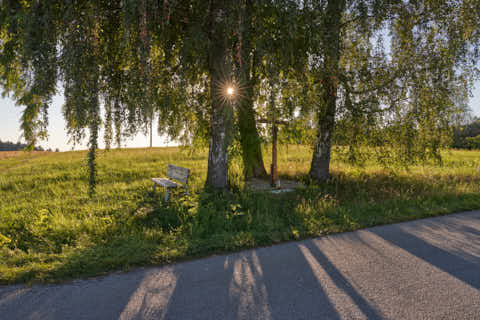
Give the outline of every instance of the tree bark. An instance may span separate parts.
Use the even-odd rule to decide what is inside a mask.
[[[211,102],[210,119],[210,136],[207,177],[206,186],[218,190],[225,190],[228,186],[228,147],[230,143],[233,114],[232,106],[222,98],[222,90],[221,83],[225,80],[223,76],[226,71],[227,57],[226,20],[227,9],[226,4],[228,0],[211,1],[210,14],[209,47],[208,58],[208,65],[210,80],[210,98]]]
[[[247,98],[243,101],[239,103],[238,114],[241,148],[242,146],[242,155],[244,167],[244,174],[246,179],[253,177],[262,177],[267,175],[264,165],[261,147],[261,142],[256,125],[256,121],[254,115],[253,102],[251,97],[253,96],[253,89],[247,88],[246,90]]]
[[[318,121],[317,136],[315,145],[309,174],[312,179],[321,182],[325,181],[330,177],[329,168],[331,152],[332,139],[335,123],[336,103],[338,83],[340,51],[340,42],[341,20],[342,14],[345,8],[345,0],[329,0],[326,9],[322,41],[325,54],[323,73],[321,77],[322,89],[318,110]]]
[[[253,66],[255,62],[251,57],[252,49],[251,41],[252,33],[252,22],[253,0],[244,0],[242,11],[241,20],[239,24],[239,38],[237,59],[237,63],[239,71],[240,84],[244,89],[244,97],[238,103],[238,121],[239,127],[245,178],[248,179],[252,177],[262,177],[267,175],[264,164],[261,147],[261,142],[256,125],[255,112],[253,107],[254,99],[254,95],[255,75]]]

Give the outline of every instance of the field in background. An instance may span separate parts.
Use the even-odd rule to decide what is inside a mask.
[[[46,151],[33,151],[29,152],[19,151],[0,151],[0,160],[1,160],[14,157],[20,157],[24,159],[24,160],[28,160],[34,157],[48,153],[50,152]]]
[[[99,151],[99,183],[96,196],[89,200],[87,192],[86,152],[74,152],[35,154],[22,154],[0,160],[0,284],[35,281],[51,281],[97,275],[116,270],[127,270],[136,266],[168,263],[189,258],[259,246],[292,240],[460,211],[480,208],[480,151],[444,151],[442,166],[432,164],[408,168],[384,168],[372,162],[362,167],[349,165],[334,157],[332,163],[332,178],[329,183],[308,187],[295,193],[276,195],[246,192],[243,188],[240,157],[232,159],[230,174],[232,192],[222,195],[203,192],[203,185],[206,175],[207,153],[183,151],[177,148],[155,148]],[[176,194],[168,204],[162,203],[162,191],[153,194],[150,178],[164,175],[168,162],[192,169],[189,195]],[[311,150],[306,147],[290,146],[281,148],[279,162],[280,178],[286,177],[305,181],[311,158]],[[270,155],[266,149],[265,160],[268,169]]]

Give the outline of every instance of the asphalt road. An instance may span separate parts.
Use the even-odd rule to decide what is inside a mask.
[[[480,319],[480,211],[476,211],[370,229],[219,256],[164,267],[141,269],[125,274],[116,274],[91,280],[82,280],[60,285],[16,286],[0,287],[0,319],[229,319]]]

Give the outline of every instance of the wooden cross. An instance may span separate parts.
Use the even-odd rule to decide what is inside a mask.
[[[280,188],[280,183],[278,178],[277,163],[277,141],[278,125],[288,125],[288,121],[276,120],[275,114],[273,111],[271,120],[265,119],[261,119],[257,122],[271,124],[272,126],[272,153],[271,176],[271,186],[276,188]]]

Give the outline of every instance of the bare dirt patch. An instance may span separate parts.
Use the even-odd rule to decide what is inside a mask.
[[[246,184],[248,189],[255,191],[265,191],[277,193],[281,193],[283,191],[293,191],[293,190],[305,187],[301,182],[292,180],[284,179],[280,179],[280,183],[281,187],[277,188],[272,187],[269,180],[265,179],[251,178]]]

